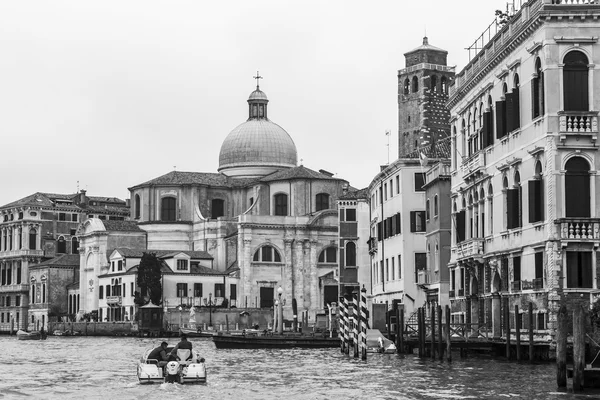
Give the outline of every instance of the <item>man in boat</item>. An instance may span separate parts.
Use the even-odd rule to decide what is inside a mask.
[[[158,366],[161,367],[165,366],[168,362],[169,358],[166,351],[168,346],[167,342],[163,341],[160,346],[152,350],[152,352],[148,355],[147,359],[149,360],[153,359],[158,361]]]
[[[192,350],[192,343],[187,340],[187,335],[183,332],[180,337],[180,342],[174,347],[170,353],[170,357],[177,357],[177,350],[180,349],[189,349],[190,353],[188,360],[190,359],[191,359],[193,355]],[[182,361],[188,361],[184,360]]]

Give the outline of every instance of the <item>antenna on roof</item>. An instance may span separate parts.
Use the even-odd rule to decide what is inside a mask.
[[[173,168],[175,172],[176,170],[176,166],[174,164]]]
[[[77,180],[77,193],[79,193],[79,180]]]
[[[385,133],[385,134],[387,137],[387,163],[389,166],[390,162],[390,144],[389,142],[390,138],[390,134],[391,134],[390,130],[387,130]]]

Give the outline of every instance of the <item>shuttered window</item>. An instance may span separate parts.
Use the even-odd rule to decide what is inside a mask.
[[[567,252],[567,288],[593,288],[592,261],[591,263],[592,256],[591,252]]]
[[[496,138],[503,138],[507,133],[507,129],[505,121],[506,121],[506,101],[496,101]]]
[[[529,217],[529,222],[538,222],[544,219],[543,205],[542,180],[538,179],[528,181],[528,185]]]
[[[565,57],[563,71],[563,84],[564,106],[564,111],[589,111],[588,96],[588,60],[585,54],[579,51],[570,51]]]
[[[572,157],[566,164],[565,189],[566,217],[590,217],[590,186],[589,165],[587,161],[580,157]]]
[[[466,216],[466,212],[467,211],[463,210],[456,214],[456,231],[457,243],[459,243],[465,240],[465,234]]]

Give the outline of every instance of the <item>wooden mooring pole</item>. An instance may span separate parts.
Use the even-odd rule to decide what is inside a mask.
[[[446,326],[446,357],[448,362],[452,362],[451,351],[451,330],[450,321],[451,317],[450,312],[450,306],[446,304],[445,310],[446,318],[445,322]]]
[[[560,308],[557,317],[557,324],[556,343],[557,347],[556,351],[557,363],[557,383],[558,387],[567,387],[567,331],[568,327],[567,322],[567,310],[564,304],[560,306]]]
[[[576,306],[574,310],[573,319],[573,391],[578,392],[582,390],[584,386],[585,351],[585,315],[581,306]]]
[[[418,329],[418,354],[419,358],[423,358],[423,342],[422,344],[423,331],[424,327],[423,326],[422,309],[418,307],[417,311]]]
[[[438,331],[438,355],[441,362],[443,359],[443,335],[442,314],[442,309],[440,305],[438,305],[437,308]]]
[[[435,319],[435,306],[431,305],[430,309],[431,317],[431,339],[430,356],[432,360],[435,360],[436,340],[436,332],[435,326],[436,328]]]
[[[361,360],[366,361],[367,359],[367,313],[366,290],[363,284],[363,289],[361,289],[360,309],[361,331]]]
[[[353,304],[354,308],[353,317],[353,328],[354,346],[354,350],[353,357],[358,359],[359,355],[359,350],[360,334],[359,323],[360,319],[359,314],[359,294],[357,290],[353,295]]]
[[[511,358],[510,337],[510,320],[509,299],[505,297],[504,317],[504,321],[506,340],[506,357],[509,361]]]
[[[515,320],[516,342],[516,351],[517,361],[521,361],[521,349],[520,330],[520,326],[521,318],[519,313],[519,309],[518,305],[515,305]]]
[[[529,328],[528,332],[529,336],[529,359],[530,363],[533,363],[535,354],[534,353],[534,341],[533,328],[534,324],[533,311],[533,306],[532,302],[529,302],[528,317],[529,315]]]
[[[396,334],[395,332],[396,338],[396,346],[398,354],[403,352],[403,312],[401,312],[401,307],[397,307],[395,312],[396,320]]]
[[[339,311],[339,332],[340,340],[341,354],[345,353],[346,342],[345,337],[345,332],[346,326],[345,328],[344,309],[344,298],[340,296],[338,309]],[[304,312],[302,312],[302,330],[303,334],[305,333],[304,324]]]

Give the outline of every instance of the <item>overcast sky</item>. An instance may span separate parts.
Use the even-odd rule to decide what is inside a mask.
[[[220,144],[231,130],[247,119],[247,96],[254,90],[256,70],[264,77],[260,86],[269,98],[269,118],[291,134],[304,165],[315,170],[327,169],[359,188],[365,187],[388,159],[386,130],[390,130],[390,161],[397,156],[397,70],[405,66],[403,54],[420,45],[426,29],[430,44],[449,50],[448,63],[460,70],[469,59],[465,48],[475,40],[494,18],[494,10],[507,7],[505,0],[352,1],[346,0],[260,1],[28,1],[8,0],[0,2],[0,165],[2,169],[0,205],[36,192],[75,193],[78,184],[91,195],[129,197],[127,188],[176,169],[180,171],[217,172]]]

